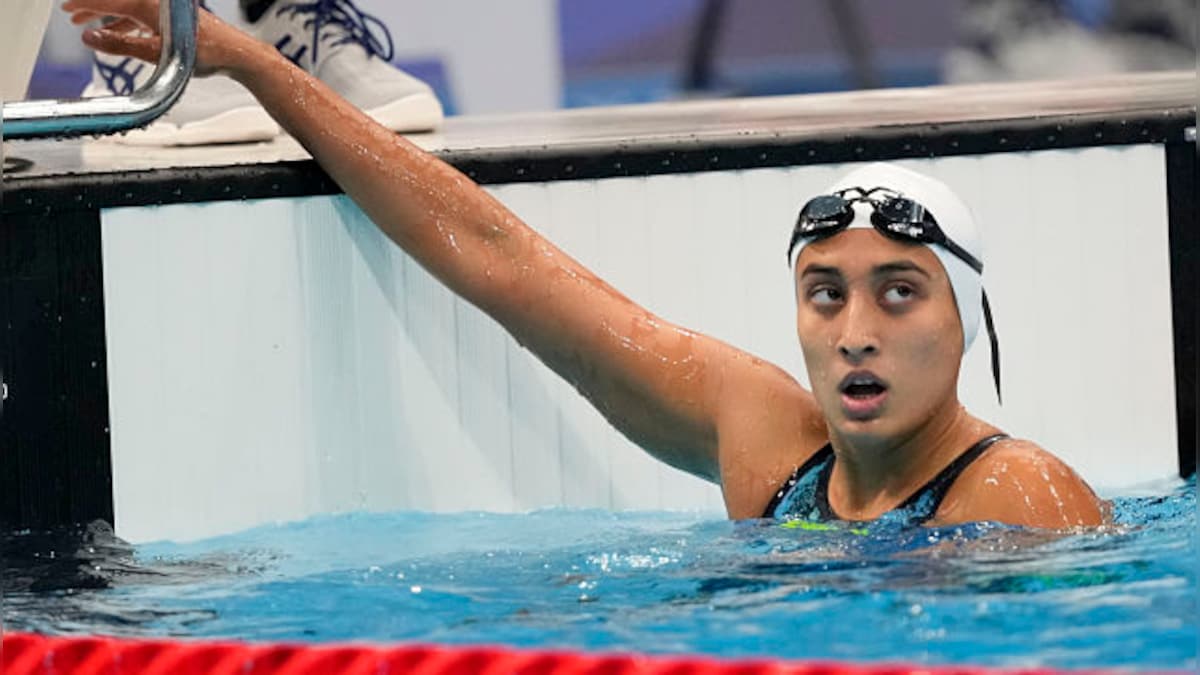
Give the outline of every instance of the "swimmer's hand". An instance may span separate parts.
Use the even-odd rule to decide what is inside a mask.
[[[106,21],[102,27],[87,29],[82,36],[82,41],[92,49],[114,55],[132,57],[153,64],[159,61],[162,45],[162,38],[158,28],[159,12],[159,0],[69,0],[62,5],[63,10],[71,14],[70,21],[77,26],[97,21]],[[223,22],[210,12],[201,9],[198,13],[197,59],[195,75],[204,76],[230,70],[245,60],[246,51],[260,46],[257,40],[234,27]]]

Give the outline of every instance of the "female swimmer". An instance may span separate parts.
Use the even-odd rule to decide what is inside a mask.
[[[197,63],[201,73],[221,72],[241,82],[390,238],[456,293],[485,311],[557,373],[575,385],[619,430],[661,461],[720,484],[730,518],[777,516],[869,521],[888,514],[937,525],[984,520],[1043,528],[1094,526],[1107,521],[1105,503],[1063,462],[1031,442],[1010,438],[961,407],[956,390],[961,358],[979,326],[981,288],[978,240],[968,210],[943,184],[890,165],[867,166],[807,203],[798,220],[790,254],[798,303],[795,323],[813,391],[807,391],[785,372],[729,345],[674,325],[632,302],[531,229],[464,175],[376,123],[264,43],[200,11]],[[112,16],[118,21],[84,33],[84,42],[97,50],[156,62],[158,0],[69,0],[64,6],[77,24]]]

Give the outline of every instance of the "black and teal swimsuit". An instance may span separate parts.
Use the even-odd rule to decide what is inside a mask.
[[[826,444],[793,473],[771,500],[763,514],[763,518],[798,519],[809,521],[837,521],[844,520],[835,513],[828,500],[828,487],[834,464],[835,456],[831,444]],[[983,438],[960,455],[936,476],[883,518],[909,524],[922,524],[933,518],[953,483],[963,471],[997,441],[1008,438],[1004,433]]]

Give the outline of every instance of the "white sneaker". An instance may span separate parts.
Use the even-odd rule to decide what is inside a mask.
[[[224,76],[190,79],[184,93],[170,110],[147,127],[109,137],[113,142],[139,146],[188,146],[266,141],[280,134],[280,128],[248,91],[237,82]],[[93,67],[93,79],[81,94],[84,98],[115,95],[128,95],[149,80],[154,68],[150,64],[131,58],[96,54]]]
[[[444,117],[442,106],[428,84],[390,65],[393,49],[390,33],[378,19],[359,10],[351,0],[278,0],[251,28],[259,38],[275,47],[298,66],[319,78],[352,104],[392,130],[400,132],[416,132],[437,129]]]

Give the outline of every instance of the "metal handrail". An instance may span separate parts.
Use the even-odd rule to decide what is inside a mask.
[[[160,6],[160,33],[163,37],[163,47],[158,66],[145,86],[126,96],[111,96],[73,100],[43,100],[3,103],[0,134],[5,140],[50,137],[62,138],[90,134],[107,134],[125,131],[147,125],[165,113],[180,97],[195,68],[196,52],[197,12],[195,0],[163,0]]]

